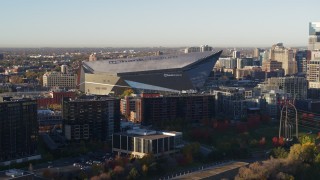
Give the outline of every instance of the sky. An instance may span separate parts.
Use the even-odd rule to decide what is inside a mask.
[[[285,46],[307,46],[308,38],[308,23],[312,21],[320,21],[320,15],[319,10],[320,4],[319,0],[230,0],[0,0],[0,47],[160,47],[173,47],[196,46],[206,44],[216,47],[268,47],[278,42],[283,42]]]

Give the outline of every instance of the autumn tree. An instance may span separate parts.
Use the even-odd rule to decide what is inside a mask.
[[[50,103],[49,108],[55,111],[61,111],[62,109],[62,105],[60,104],[51,104]]]
[[[289,152],[288,158],[293,161],[299,161],[308,163],[312,163],[314,162],[317,155],[317,149],[314,143],[307,142],[307,143],[300,145],[302,144],[297,144],[293,145],[290,149],[290,154]]]
[[[143,164],[142,169],[143,175],[146,176],[147,176],[148,172],[148,168],[149,169],[147,165],[145,164]]]
[[[28,71],[25,73],[25,77],[29,79],[36,79],[38,76],[38,74],[32,71]]]
[[[130,171],[128,177],[129,180],[135,180],[139,178],[139,174],[137,170],[135,170],[137,169],[133,167]]]
[[[118,165],[114,167],[116,168],[113,169],[113,171],[116,175],[120,175],[124,172],[124,168],[121,166]]]
[[[100,176],[100,180],[111,180],[111,174],[109,173],[103,173],[101,174],[100,174],[99,178]]]
[[[134,93],[133,89],[127,89],[122,93],[121,97],[130,96]]]
[[[18,84],[23,83],[23,81],[22,77],[18,76],[11,76],[10,78],[10,82],[13,84]]]

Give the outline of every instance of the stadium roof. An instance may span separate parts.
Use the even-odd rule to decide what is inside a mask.
[[[218,53],[213,51],[208,51],[206,52],[198,52],[185,54],[173,55],[150,56],[144,57],[140,57],[124,59],[118,59],[104,60],[87,62],[83,62],[83,66],[92,73],[125,73],[136,72],[147,71],[167,69],[171,69],[182,68],[202,60],[203,59]]]

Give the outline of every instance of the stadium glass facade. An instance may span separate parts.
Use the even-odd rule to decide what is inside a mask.
[[[120,94],[125,90],[129,88],[150,92],[154,91],[175,92],[180,92],[186,90],[199,90],[204,84],[220,55],[222,51],[216,52],[209,51],[211,52],[201,52],[177,55],[166,55],[138,58],[126,59],[106,60],[90,62],[83,62],[81,70],[80,80],[79,84],[82,91],[89,94],[97,94],[101,95],[114,94]]]

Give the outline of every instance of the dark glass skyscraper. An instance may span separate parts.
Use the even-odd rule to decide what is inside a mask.
[[[295,55],[295,59],[297,62],[297,69],[298,73],[306,73],[307,69],[307,56],[308,52],[307,50],[303,50],[301,51],[297,51]]]
[[[3,96],[0,100],[0,162],[5,161],[21,158],[27,157],[33,155],[35,155],[36,151],[38,136],[37,110],[37,104],[35,100],[24,99],[14,100],[10,98],[3,98]]]

